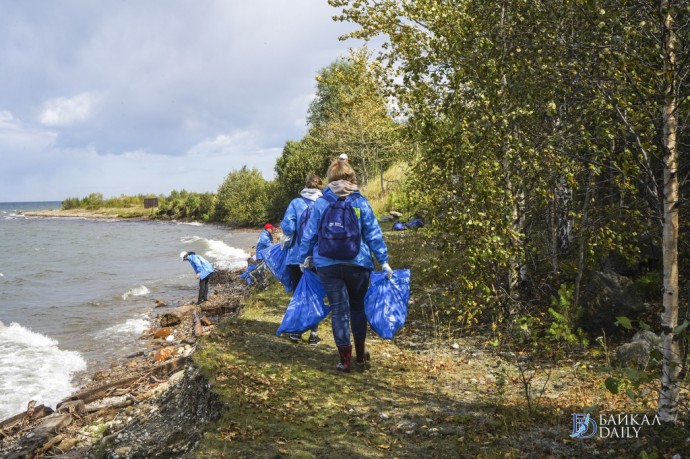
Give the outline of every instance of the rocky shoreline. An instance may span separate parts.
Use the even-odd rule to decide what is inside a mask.
[[[220,417],[221,406],[205,378],[198,370],[191,359],[201,336],[211,332],[220,319],[238,312],[249,288],[238,277],[241,271],[215,271],[211,280],[213,295],[201,307],[189,304],[173,309],[157,301],[151,328],[141,336],[147,341],[149,350],[128,357],[124,362],[105,371],[99,371],[76,393],[62,401],[53,409],[30,402],[27,411],[0,422],[0,457],[13,459],[53,457],[70,458],[136,458],[190,457],[202,435],[204,425]]]

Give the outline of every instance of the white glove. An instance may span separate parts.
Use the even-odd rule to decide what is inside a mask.
[[[300,268],[303,273],[305,269],[310,269],[314,267],[313,261],[313,257],[312,256],[308,256],[308,258],[307,256],[301,265],[300,263]]]
[[[393,275],[393,271],[389,264],[387,262],[382,265],[382,270],[385,272],[386,276],[387,279],[391,279],[392,275]]]
[[[283,235],[280,240],[280,245],[281,249],[284,249],[286,245],[290,242],[291,238],[290,236],[283,234]]]

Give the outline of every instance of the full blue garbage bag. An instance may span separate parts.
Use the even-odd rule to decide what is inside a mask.
[[[324,304],[325,291],[317,274],[310,270],[305,270],[301,279],[296,288],[292,298],[287,308],[280,325],[275,334],[279,336],[283,333],[301,333],[311,329],[327,316],[331,309]]]
[[[270,246],[262,251],[265,262],[273,276],[283,284],[286,292],[292,292],[293,287],[287,264],[288,251],[281,249],[281,244],[278,242]]]
[[[364,303],[365,313],[372,328],[381,338],[392,339],[395,333],[404,325],[407,315],[410,290],[410,281],[411,275],[409,269],[394,270],[391,279],[387,279],[384,272],[372,272],[371,277],[371,283],[365,296]]]
[[[407,229],[407,227],[405,223],[401,222],[397,222],[392,226],[392,230],[397,231],[403,231]]]

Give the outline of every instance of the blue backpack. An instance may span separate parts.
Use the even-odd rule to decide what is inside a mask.
[[[361,236],[358,216],[351,203],[360,194],[354,193],[345,198],[337,198],[333,193],[327,193],[322,196],[329,201],[329,205],[322,214],[318,235],[318,253],[322,256],[334,259],[352,259],[358,255],[361,244]]]

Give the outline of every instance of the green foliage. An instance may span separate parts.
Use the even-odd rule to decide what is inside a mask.
[[[100,193],[91,193],[86,197],[81,200],[81,206],[87,209],[91,210],[95,210],[103,207],[103,195]]]
[[[269,186],[262,176],[259,170],[255,168],[249,169],[245,165],[239,170],[235,170],[229,173],[219,188],[217,194],[214,213],[216,220],[232,226],[254,226],[263,224],[268,220]]]
[[[288,141],[283,149],[282,155],[277,159],[275,169],[276,175],[275,184],[272,188],[271,193],[270,216],[272,220],[277,221],[281,218],[290,201],[297,196],[304,186],[307,175],[317,175],[325,181],[325,173],[333,155],[322,155],[306,138],[298,142]]]
[[[394,122],[388,112],[388,108],[380,86],[375,76],[375,69],[369,62],[369,53],[365,50],[354,51],[345,59],[339,60],[322,70],[317,77],[317,97],[310,107],[309,119],[311,126],[308,136],[310,141],[318,150],[332,157],[339,153],[347,153],[350,162],[357,172],[359,181],[364,185],[372,178],[383,173],[395,158],[408,156],[409,148],[402,138],[402,125]]]
[[[568,345],[581,345],[587,347],[588,341],[581,329],[577,329],[576,324],[582,313],[582,308],[576,308],[573,302],[573,288],[563,284],[559,288],[557,296],[552,296],[552,306],[548,310],[552,319],[550,324],[546,332],[547,336],[553,341],[562,342]]]
[[[81,199],[77,198],[68,198],[62,201],[62,210],[78,209],[79,208],[91,210],[108,209],[124,209],[139,208],[143,207],[145,198],[154,197],[151,195],[144,195],[140,194],[135,196],[128,196],[123,194],[118,197],[112,197],[105,199],[101,193],[93,193]]]
[[[215,200],[215,196],[210,193],[196,193],[190,192],[183,190],[173,190],[168,197],[163,196],[159,196],[159,203],[158,207],[153,214],[153,218],[170,219],[180,219],[198,221],[212,221],[213,212]]]
[[[72,197],[64,199],[61,203],[61,208],[62,210],[66,210],[75,209],[80,207],[81,203],[79,198]]]
[[[590,274],[611,257],[621,257],[634,267],[643,257],[639,251],[641,233],[658,240],[663,181],[660,106],[668,74],[661,59],[657,9],[622,8],[619,2],[475,2],[403,2],[362,0],[329,0],[330,4],[341,9],[338,20],[353,22],[360,27],[348,36],[358,38],[382,37],[385,41],[375,73],[395,103],[415,150],[410,167],[408,205],[422,215],[430,226],[425,232],[443,260],[427,268],[449,289],[446,307],[466,325],[482,319],[511,324],[518,310],[542,327],[547,323],[551,338],[574,343],[576,310],[566,308],[562,292],[549,308],[554,285],[571,285],[573,309]],[[673,9],[683,43],[688,43],[688,10]],[[677,89],[686,111],[690,87],[685,79]],[[688,122],[678,131],[687,144]]]

